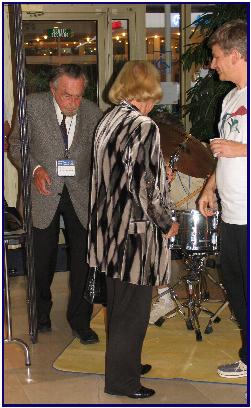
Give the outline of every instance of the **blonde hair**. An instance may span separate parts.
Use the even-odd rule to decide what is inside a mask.
[[[144,101],[151,100],[155,103],[160,101],[163,94],[160,83],[160,74],[153,64],[147,61],[139,60],[135,60],[125,63],[115,80],[109,92],[109,99],[112,103],[117,104],[123,100],[127,100],[129,101],[134,99],[141,102]]]

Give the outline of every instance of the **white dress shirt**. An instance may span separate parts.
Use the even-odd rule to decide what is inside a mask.
[[[75,131],[76,123],[76,118],[77,114],[75,114],[75,115],[71,117],[67,115],[65,120],[68,138],[68,149],[69,149],[72,143]],[[59,125],[61,124],[63,117],[63,115],[59,106],[54,98],[53,99],[53,100],[56,112],[57,118]]]

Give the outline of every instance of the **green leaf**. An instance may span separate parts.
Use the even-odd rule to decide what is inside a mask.
[[[182,106],[183,116],[188,115],[192,125],[190,131],[194,137],[202,141],[209,141],[210,138],[217,136],[218,130],[217,126],[220,116],[222,100],[227,93],[235,86],[231,83],[219,80],[217,73],[209,73],[211,74],[196,81],[195,85],[187,92],[186,104]],[[217,3],[211,7],[209,12],[204,13],[201,17],[194,22],[195,31],[190,36],[191,40],[195,34],[200,34],[204,37],[201,43],[192,43],[181,57],[183,68],[186,71],[190,70],[193,64],[196,66],[202,66],[211,60],[211,51],[207,45],[210,37],[215,31],[219,27],[226,22],[235,19],[239,18],[246,21],[247,17],[247,5],[242,3],[237,4],[225,3],[227,4]]]

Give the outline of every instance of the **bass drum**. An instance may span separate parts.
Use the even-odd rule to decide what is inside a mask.
[[[175,250],[179,249],[189,251],[212,253],[219,252],[220,234],[220,212],[215,212],[211,217],[205,217],[197,210],[181,210],[179,211],[175,211],[175,218],[180,225],[178,234],[170,239],[169,240],[169,248]]]

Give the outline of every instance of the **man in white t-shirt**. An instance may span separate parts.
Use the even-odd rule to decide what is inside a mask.
[[[236,86],[224,98],[219,126],[220,138],[211,140],[211,150],[218,159],[216,170],[206,184],[199,202],[199,209],[204,216],[210,216],[216,207],[216,197],[215,192],[217,188],[221,200],[222,212],[221,237],[221,263],[223,283],[235,316],[240,327],[242,336],[242,346],[239,353],[240,361],[218,367],[218,374],[223,377],[230,378],[247,377],[247,247],[247,33],[247,27],[245,22],[241,20],[234,20],[224,24],[210,37],[209,45],[212,49],[213,60],[210,67],[216,70],[221,81],[232,81]]]

